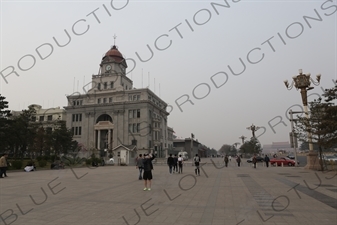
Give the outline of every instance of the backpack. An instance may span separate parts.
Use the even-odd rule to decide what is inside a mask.
[[[199,156],[195,157],[194,156],[194,161],[196,166],[198,166],[200,161],[200,160]]]

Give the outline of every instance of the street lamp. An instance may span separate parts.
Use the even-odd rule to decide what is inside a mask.
[[[316,86],[320,84],[321,75],[320,74],[316,75],[316,81],[312,79],[310,73],[306,74],[302,74],[302,69],[299,70],[299,75],[295,76],[292,76],[293,80],[291,84],[289,84],[288,80],[285,80],[284,83],[288,90],[291,90],[294,85],[297,90],[300,89],[301,91],[301,95],[304,108],[304,111],[306,115],[307,119],[309,119],[308,107],[307,102],[307,90],[311,90],[315,87],[310,87],[311,83],[312,83]],[[310,169],[319,169],[319,164],[316,164],[318,154],[313,151],[312,135],[309,131],[308,133],[309,149],[309,153],[307,156],[307,164],[305,168]]]
[[[255,130],[256,132],[259,128],[260,130],[260,127],[256,126],[253,124],[249,127],[247,127],[247,129],[252,131],[252,135],[254,139],[255,137]]]
[[[244,140],[248,137],[246,137],[242,135],[242,136],[238,138],[242,140],[242,146],[244,144]]]

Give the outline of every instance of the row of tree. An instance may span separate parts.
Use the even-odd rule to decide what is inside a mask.
[[[65,121],[54,121],[46,127],[43,127],[41,123],[36,122],[36,110],[32,107],[22,111],[19,115],[13,116],[8,108],[8,103],[5,97],[0,95],[0,152],[8,152],[11,157],[19,158],[53,154],[58,155],[62,153],[66,154],[70,151],[76,150],[78,146],[78,143],[72,139],[73,135],[71,131],[66,126]]]
[[[259,141],[255,138],[251,138],[248,142],[247,140],[243,145],[241,145],[239,149],[237,146],[240,143],[236,143],[232,145],[224,144],[218,151],[220,155],[229,155],[246,154],[250,154],[250,155],[254,154],[258,154],[262,152],[262,147]]]
[[[321,159],[323,150],[330,150],[337,147],[337,107],[334,102],[337,100],[337,84],[335,87],[325,90],[322,96],[324,98],[319,98],[309,103],[309,116],[303,114],[295,119],[295,134],[298,140],[302,142],[300,149],[305,150],[309,149],[310,138],[314,148],[314,150],[318,151]],[[256,138],[252,138],[248,141],[247,141],[238,149],[236,145],[231,145],[225,144],[220,148],[218,152],[223,155],[235,155],[239,153],[248,154],[257,154],[262,152],[262,148],[259,142]]]
[[[321,159],[322,157],[322,153],[324,149],[329,149],[337,147],[337,107],[334,102],[337,100],[337,85],[330,89],[326,89],[322,97],[310,102],[309,106],[310,112],[308,116],[307,115],[299,116],[295,121],[295,133],[298,139],[305,143],[309,143],[311,138],[313,145],[317,147]],[[321,163],[322,169],[323,171],[323,164]]]

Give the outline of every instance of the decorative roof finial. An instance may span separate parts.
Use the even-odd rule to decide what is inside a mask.
[[[115,46],[115,42],[117,37],[114,33],[113,39],[114,37],[114,44]]]

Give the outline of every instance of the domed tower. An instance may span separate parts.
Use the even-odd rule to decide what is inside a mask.
[[[100,64],[99,73],[92,76],[92,87],[89,91],[89,93],[97,91],[105,91],[103,92],[112,91],[117,91],[128,90],[132,89],[133,83],[131,79],[126,76],[126,72],[127,64],[125,59],[121,53],[115,45],[114,45],[104,54]]]
[[[115,45],[113,45],[110,50],[106,52],[106,53],[102,59],[100,66],[101,67],[100,70],[102,75],[107,74],[116,74],[125,75],[125,73],[127,66],[126,62],[124,58],[118,49]]]

